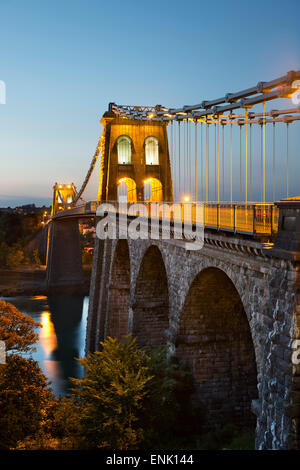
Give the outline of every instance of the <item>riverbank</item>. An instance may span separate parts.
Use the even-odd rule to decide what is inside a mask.
[[[16,268],[0,268],[0,297],[11,297],[25,295],[33,296],[36,295],[47,295],[54,292],[48,289],[46,285],[46,266],[23,266]],[[66,286],[56,289],[56,293],[59,293],[72,295],[73,294],[88,295],[89,291],[91,268],[90,266],[84,266],[85,281],[83,286],[74,290],[74,287],[70,286]]]

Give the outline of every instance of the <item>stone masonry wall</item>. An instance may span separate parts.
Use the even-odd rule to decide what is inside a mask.
[[[130,266],[130,293],[128,301],[128,330],[146,338],[152,335],[155,320],[159,326],[160,341],[169,347],[170,352],[191,358],[199,385],[199,393],[207,404],[211,422],[217,423],[224,407],[225,395],[232,400],[226,412],[233,412],[234,418],[242,423],[251,419],[249,411],[252,399],[252,409],[257,418],[256,445],[257,449],[284,449],[299,448],[300,367],[292,364],[293,341],[300,338],[300,314],[298,266],[290,261],[269,257],[257,242],[211,234],[206,236],[205,246],[200,251],[186,251],[179,241],[165,241],[129,240]],[[94,265],[101,265],[102,274],[99,285],[93,287],[95,296],[99,297],[97,309],[93,305],[93,312],[97,311],[97,327],[90,320],[87,334],[88,338],[96,338],[95,343],[105,335],[108,318],[108,290],[116,241],[107,241],[103,256],[94,259]],[[205,381],[215,381],[217,395],[210,401],[203,391]],[[218,274],[210,280],[201,277],[207,268]],[[147,250],[154,244],[156,255],[147,259]],[[159,323],[163,318],[162,312],[167,313],[168,318]],[[97,277],[95,268],[91,288]],[[224,387],[224,396],[217,394]],[[198,286],[192,285],[196,278],[199,282]],[[254,377],[255,366],[258,377]],[[158,307],[162,309],[157,316]]]

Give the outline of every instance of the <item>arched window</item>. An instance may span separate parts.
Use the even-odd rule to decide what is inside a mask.
[[[124,135],[119,137],[117,142],[118,158],[118,163],[121,164],[130,164],[131,162],[131,140],[128,136]]]
[[[153,137],[147,137],[145,140],[145,151],[146,165],[158,165],[159,163],[159,143],[157,138]]]

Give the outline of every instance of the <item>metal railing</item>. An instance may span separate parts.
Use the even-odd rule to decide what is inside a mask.
[[[204,223],[205,227],[219,230],[223,230],[241,233],[251,234],[270,235],[277,233],[278,229],[278,220],[279,212],[277,207],[273,204],[269,204],[255,203],[251,204],[233,203],[204,203]]]
[[[217,203],[213,202],[209,203],[193,202],[148,202],[150,201],[138,202],[145,208],[137,213],[130,213],[130,207],[137,203],[129,202],[125,202],[107,201],[106,204],[110,204],[114,207],[114,211],[124,214],[133,215],[149,216],[163,220],[170,219],[171,222],[178,222],[183,221],[195,224],[204,224],[204,228],[254,235],[267,235],[271,236],[277,233],[278,229],[278,222],[279,210],[274,204],[268,203],[253,203],[247,204],[238,202],[234,203]],[[96,201],[90,201],[82,205],[76,207],[69,211],[63,211],[60,216],[75,215],[93,215],[96,211],[100,203]]]

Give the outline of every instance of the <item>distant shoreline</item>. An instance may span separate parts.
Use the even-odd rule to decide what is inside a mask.
[[[1,268],[0,269],[0,297],[32,296],[37,295],[48,295],[52,294],[69,295],[88,295],[89,291],[90,271],[91,271],[89,267],[84,267],[84,270],[86,279],[85,283],[81,288],[77,288],[65,286],[55,290],[49,290],[46,285],[46,266],[37,266],[35,267]]]

